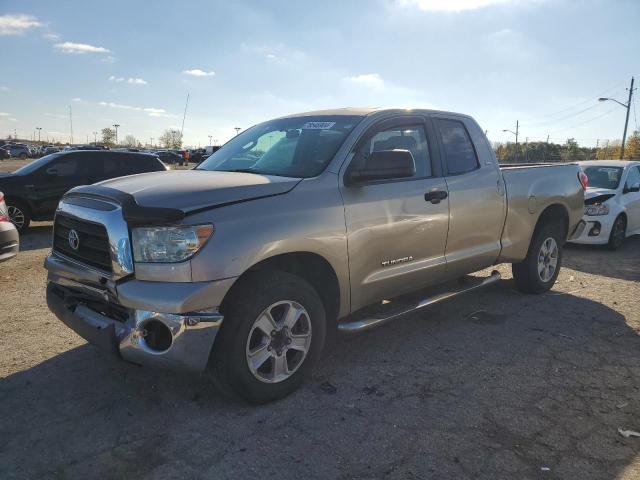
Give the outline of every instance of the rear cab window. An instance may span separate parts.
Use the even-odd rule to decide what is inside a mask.
[[[458,175],[470,172],[479,168],[480,165],[476,151],[469,134],[465,126],[462,121],[450,119],[437,118],[434,119],[437,131],[440,137],[444,152],[447,174],[450,175]]]

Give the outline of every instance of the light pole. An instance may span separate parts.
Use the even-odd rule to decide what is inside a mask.
[[[38,132],[38,141],[40,144],[41,138],[41,133],[42,127],[36,127],[36,129]]]
[[[622,160],[624,157],[624,151],[627,131],[629,118],[630,108],[632,100],[633,93],[634,79],[632,76],[629,91],[628,101],[626,104],[617,100],[613,98],[604,97],[600,97],[598,100],[601,102],[608,101],[613,101],[617,103],[626,109],[626,115],[623,133],[620,155],[619,159]]]
[[[92,132],[94,136],[94,146],[97,145],[97,133],[99,133],[95,131],[93,132]]]
[[[209,141],[209,146],[212,146],[212,135],[208,135]]]
[[[516,128],[515,132],[508,129],[503,129],[503,132],[507,132],[511,133],[515,135],[515,157],[516,163],[518,160],[518,145],[519,125],[519,121],[517,120],[516,124]]]
[[[121,125],[119,124],[114,124],[113,126],[115,129],[115,143],[117,146],[118,142],[118,136],[117,138],[118,127]]]
[[[153,147],[153,143],[154,137],[150,137],[150,143],[152,149]]]
[[[241,127],[234,127],[234,130],[236,130],[236,135],[238,135],[240,130],[241,130]]]

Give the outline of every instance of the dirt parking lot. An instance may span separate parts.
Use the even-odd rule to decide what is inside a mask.
[[[20,256],[0,266],[0,478],[137,478],[313,478],[404,479],[445,478],[640,479],[640,438],[623,438],[617,428],[640,430],[640,238],[629,239],[621,250],[614,253],[599,248],[571,247],[566,250],[565,264],[554,291],[541,296],[524,296],[515,291],[508,266],[500,266],[504,280],[483,291],[472,293],[360,336],[339,339],[329,347],[313,378],[299,391],[283,401],[255,408],[222,397],[207,380],[190,379],[129,365],[102,354],[58,321],[46,308],[44,293],[46,275],[42,266],[51,233],[50,223],[37,223],[23,238]]]

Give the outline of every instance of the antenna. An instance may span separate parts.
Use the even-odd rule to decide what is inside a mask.
[[[69,107],[69,111],[70,129],[70,144],[73,144],[73,130],[72,113],[72,109],[70,104]]]
[[[188,93],[185,105],[181,128],[181,140],[182,142],[183,134],[184,124],[186,116],[187,108],[190,94]]]

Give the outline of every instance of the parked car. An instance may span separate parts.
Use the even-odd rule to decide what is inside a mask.
[[[36,160],[10,174],[0,174],[0,190],[4,191],[10,219],[20,231],[28,227],[31,220],[49,220],[53,218],[58,203],[65,192],[74,187],[89,184],[116,177],[146,172],[165,171],[167,167],[155,156],[143,154],[105,151],[75,151],[70,151],[51,154]]]
[[[56,214],[53,248],[45,263],[48,272],[47,303],[58,318],[85,338],[138,364],[202,372],[207,365],[219,380],[253,403],[281,398],[299,386],[320,356],[328,331],[361,332],[447,298],[494,283],[501,277],[497,270],[484,278],[468,277],[464,283],[448,282],[499,263],[511,263],[516,286],[525,293],[542,293],[553,287],[561,266],[563,243],[583,229],[584,175],[576,164],[500,167],[484,132],[470,116],[425,110],[342,109],[285,117],[263,123],[239,134],[194,170],[152,173],[75,189],[65,195]]]
[[[25,159],[31,156],[31,153],[27,145],[20,144],[9,144],[4,147],[9,153],[11,157]]]
[[[16,228],[9,220],[7,207],[4,200],[4,196],[2,192],[0,192],[0,263],[16,256],[19,250],[19,235]]]
[[[183,156],[173,151],[167,150],[159,150],[156,154],[163,162],[170,165],[177,164],[182,164],[183,160]]]
[[[589,178],[589,184],[586,192],[584,216],[587,226],[581,236],[572,240],[573,243],[586,244],[606,244],[612,251],[620,248],[625,238],[632,235],[640,234],[640,161],[602,160],[604,161],[586,161],[578,163]]]
[[[0,147],[0,160],[2,160],[10,158],[11,156],[8,149],[4,148],[5,147]]]

